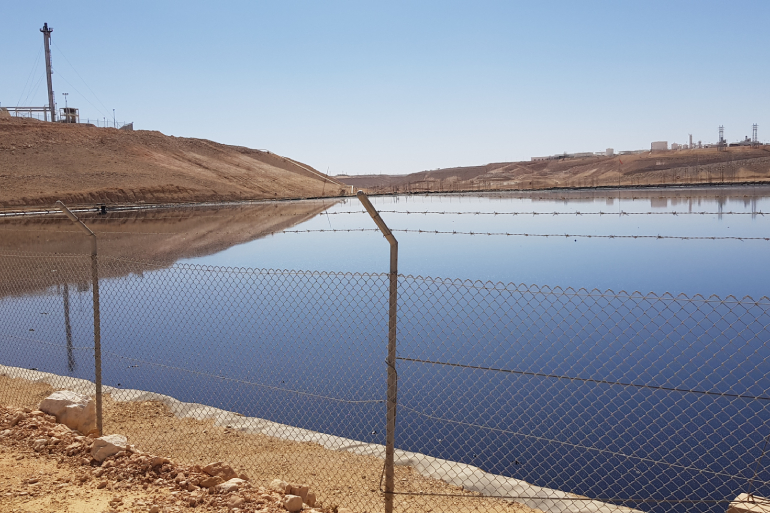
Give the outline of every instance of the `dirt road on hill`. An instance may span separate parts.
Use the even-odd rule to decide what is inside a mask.
[[[203,202],[336,196],[349,192],[350,188],[305,164],[265,151],[221,144],[206,140],[167,136],[155,131],[127,131],[83,125],[50,123],[20,118],[0,118],[0,209],[50,206],[60,199],[70,206],[102,204]]]

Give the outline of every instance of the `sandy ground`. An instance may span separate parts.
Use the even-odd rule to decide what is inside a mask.
[[[13,209],[52,205],[58,198],[70,205],[223,201],[336,196],[351,190],[309,166],[270,152],[220,144],[208,140],[170,137],[155,131],[129,131],[80,125],[57,124],[18,118],[0,118],[0,208]]]
[[[275,478],[308,485],[318,495],[318,506],[333,512],[344,507],[358,513],[383,511],[383,501],[379,486],[382,469],[382,459],[328,450],[316,444],[285,441],[263,435],[247,434],[214,425],[210,422],[175,418],[163,404],[155,402],[114,402],[109,396],[105,398],[104,434],[121,433],[140,450],[169,458],[177,464],[191,466],[217,461],[228,462],[237,472],[246,474],[255,487],[264,487]],[[396,497],[396,511],[445,512],[498,511],[518,511],[522,513],[537,511],[516,503],[485,498],[438,480],[425,478],[408,467],[396,467],[396,481],[402,489],[407,485],[418,495],[400,495]],[[13,507],[26,511],[60,511],[55,509],[23,509],[31,499],[16,493],[24,487],[21,480],[38,472],[49,472],[58,460],[51,461],[42,456],[30,454],[31,449],[10,447],[0,438],[2,461],[11,464],[20,454],[28,466],[5,486],[11,496],[0,493],[0,509],[13,512]],[[0,401],[10,407],[35,408],[53,389],[48,385],[0,376]],[[81,511],[96,511],[112,495],[96,492],[91,485],[70,489],[76,495],[66,498],[71,504],[92,501],[97,509],[85,509]],[[47,493],[33,499],[42,504],[53,499],[56,494]],[[46,482],[55,483],[56,477],[52,473]],[[78,468],[75,460],[72,468]]]

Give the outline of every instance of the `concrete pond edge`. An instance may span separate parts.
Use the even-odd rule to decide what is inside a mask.
[[[396,449],[395,454],[395,464],[401,466],[411,466],[423,476],[435,479],[479,493],[486,497],[497,497],[518,502],[547,513],[640,513],[639,510],[598,501],[561,491],[537,486],[518,479],[488,473],[475,466],[437,458],[422,454]],[[111,395],[112,399],[119,402],[140,401],[156,401],[165,404],[177,418],[191,418],[197,420],[213,419],[215,426],[228,426],[232,429],[249,434],[262,434],[288,441],[316,443],[329,450],[342,451],[384,459],[385,445],[363,442],[278,423],[255,417],[249,417],[203,404],[183,402],[169,396],[152,392],[103,386],[102,391]],[[92,381],[35,370],[0,365],[0,374],[13,378],[22,378],[31,382],[46,383],[57,389],[65,389],[91,396],[95,395],[95,385]]]

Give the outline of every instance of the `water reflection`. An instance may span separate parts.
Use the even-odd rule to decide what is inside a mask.
[[[399,241],[399,270],[404,274],[532,284],[649,292],[764,296],[770,289],[770,275],[765,272],[765,254],[770,245],[767,241],[567,238],[564,234],[607,236],[767,237],[770,208],[770,186],[724,187],[517,192],[504,192],[488,194],[388,196],[370,198],[392,229],[423,229],[424,233],[395,233]],[[378,232],[329,233],[330,226],[335,230],[375,228],[367,214],[337,214],[343,212],[361,212],[362,208],[356,198],[346,198],[323,214],[295,227],[300,230],[328,230],[324,233],[286,233],[248,243],[208,256],[184,261],[217,265],[332,271],[388,272],[388,247]],[[468,232],[503,232],[560,235],[553,237],[438,235],[429,233],[434,230]],[[419,212],[466,212],[466,215],[423,214]],[[521,215],[490,215],[496,213],[517,212]]]
[[[128,261],[149,263],[144,267],[131,266],[131,272],[140,274],[146,270],[167,267],[179,260],[215,254],[233,246],[250,242],[311,219],[334,204],[336,200],[313,201],[276,202],[228,207],[211,207],[112,212],[105,215],[88,214],[80,217],[98,236],[100,257],[120,258]],[[39,293],[51,287],[77,283],[79,289],[90,289],[89,252],[89,240],[63,216],[50,216],[42,218],[12,218],[0,220],[0,254],[30,253],[56,255],[82,255],[64,260],[65,264],[22,258],[5,258],[0,268],[0,281],[4,282],[2,294]],[[129,268],[116,265],[104,270],[103,278],[126,276]]]
[[[687,479],[699,486],[696,497],[733,497],[744,481],[698,476],[636,461],[665,450],[672,466],[684,449],[708,471],[725,467],[739,477],[753,463],[768,425],[767,402],[747,402],[744,391],[765,396],[769,388],[763,363],[768,360],[766,301],[655,300],[665,291],[766,296],[770,283],[764,268],[768,242],[645,240],[464,236],[400,233],[402,273],[582,287],[658,291],[659,295],[566,294],[544,287],[480,287],[401,277],[399,307],[400,447],[473,464],[500,473],[592,496],[667,493],[663,482]],[[176,261],[247,267],[351,271],[386,271],[389,251],[379,232],[266,234],[291,227],[298,230],[372,228],[371,221],[354,198],[335,203],[301,202],[246,208],[116,214],[86,220],[100,234],[104,280],[102,290],[105,384],[158,392],[280,422],[369,442],[383,442],[384,353],[387,328],[386,277],[169,266]],[[767,233],[763,212],[770,211],[769,188],[585,191],[372,198],[391,228],[554,233],[757,236]],[[81,255],[46,259],[0,258],[0,311],[3,322],[3,363],[92,378],[93,358],[74,359],[93,338],[90,308],[71,312],[71,304],[90,296],[88,241],[59,220],[24,221],[1,225],[17,240],[2,239],[5,250],[77,252]],[[612,451],[619,445],[634,458],[572,450],[577,446]],[[735,418],[742,423],[729,433],[750,433],[737,441],[717,434]],[[563,477],[578,461],[583,471],[564,486]],[[680,395],[686,387],[712,395]],[[770,478],[763,469],[762,484],[767,491]],[[672,211],[694,215],[645,215]],[[468,368],[433,365],[440,360]],[[431,214],[427,212],[466,212],[462,215]],[[66,358],[62,358],[62,334],[66,342]],[[729,467],[715,460],[725,454]],[[45,287],[62,284],[60,293]]]

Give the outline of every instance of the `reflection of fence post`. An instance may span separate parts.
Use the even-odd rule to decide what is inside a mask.
[[[93,297],[94,346],[95,370],[96,404],[96,418],[98,435],[101,437],[103,424],[102,419],[102,386],[101,361],[100,307],[99,285],[98,274],[97,243],[96,235],[65,206],[61,201],[57,201],[56,205],[60,210],[66,214],[68,218],[80,226],[89,235],[91,242],[91,262]]]
[[[393,509],[394,475],[394,456],[397,398],[396,347],[398,266],[398,242],[373,206],[364,192],[359,190],[356,195],[390,244],[389,305],[389,319],[387,364],[388,368],[387,389],[386,449],[385,462],[385,513],[392,513]]]

